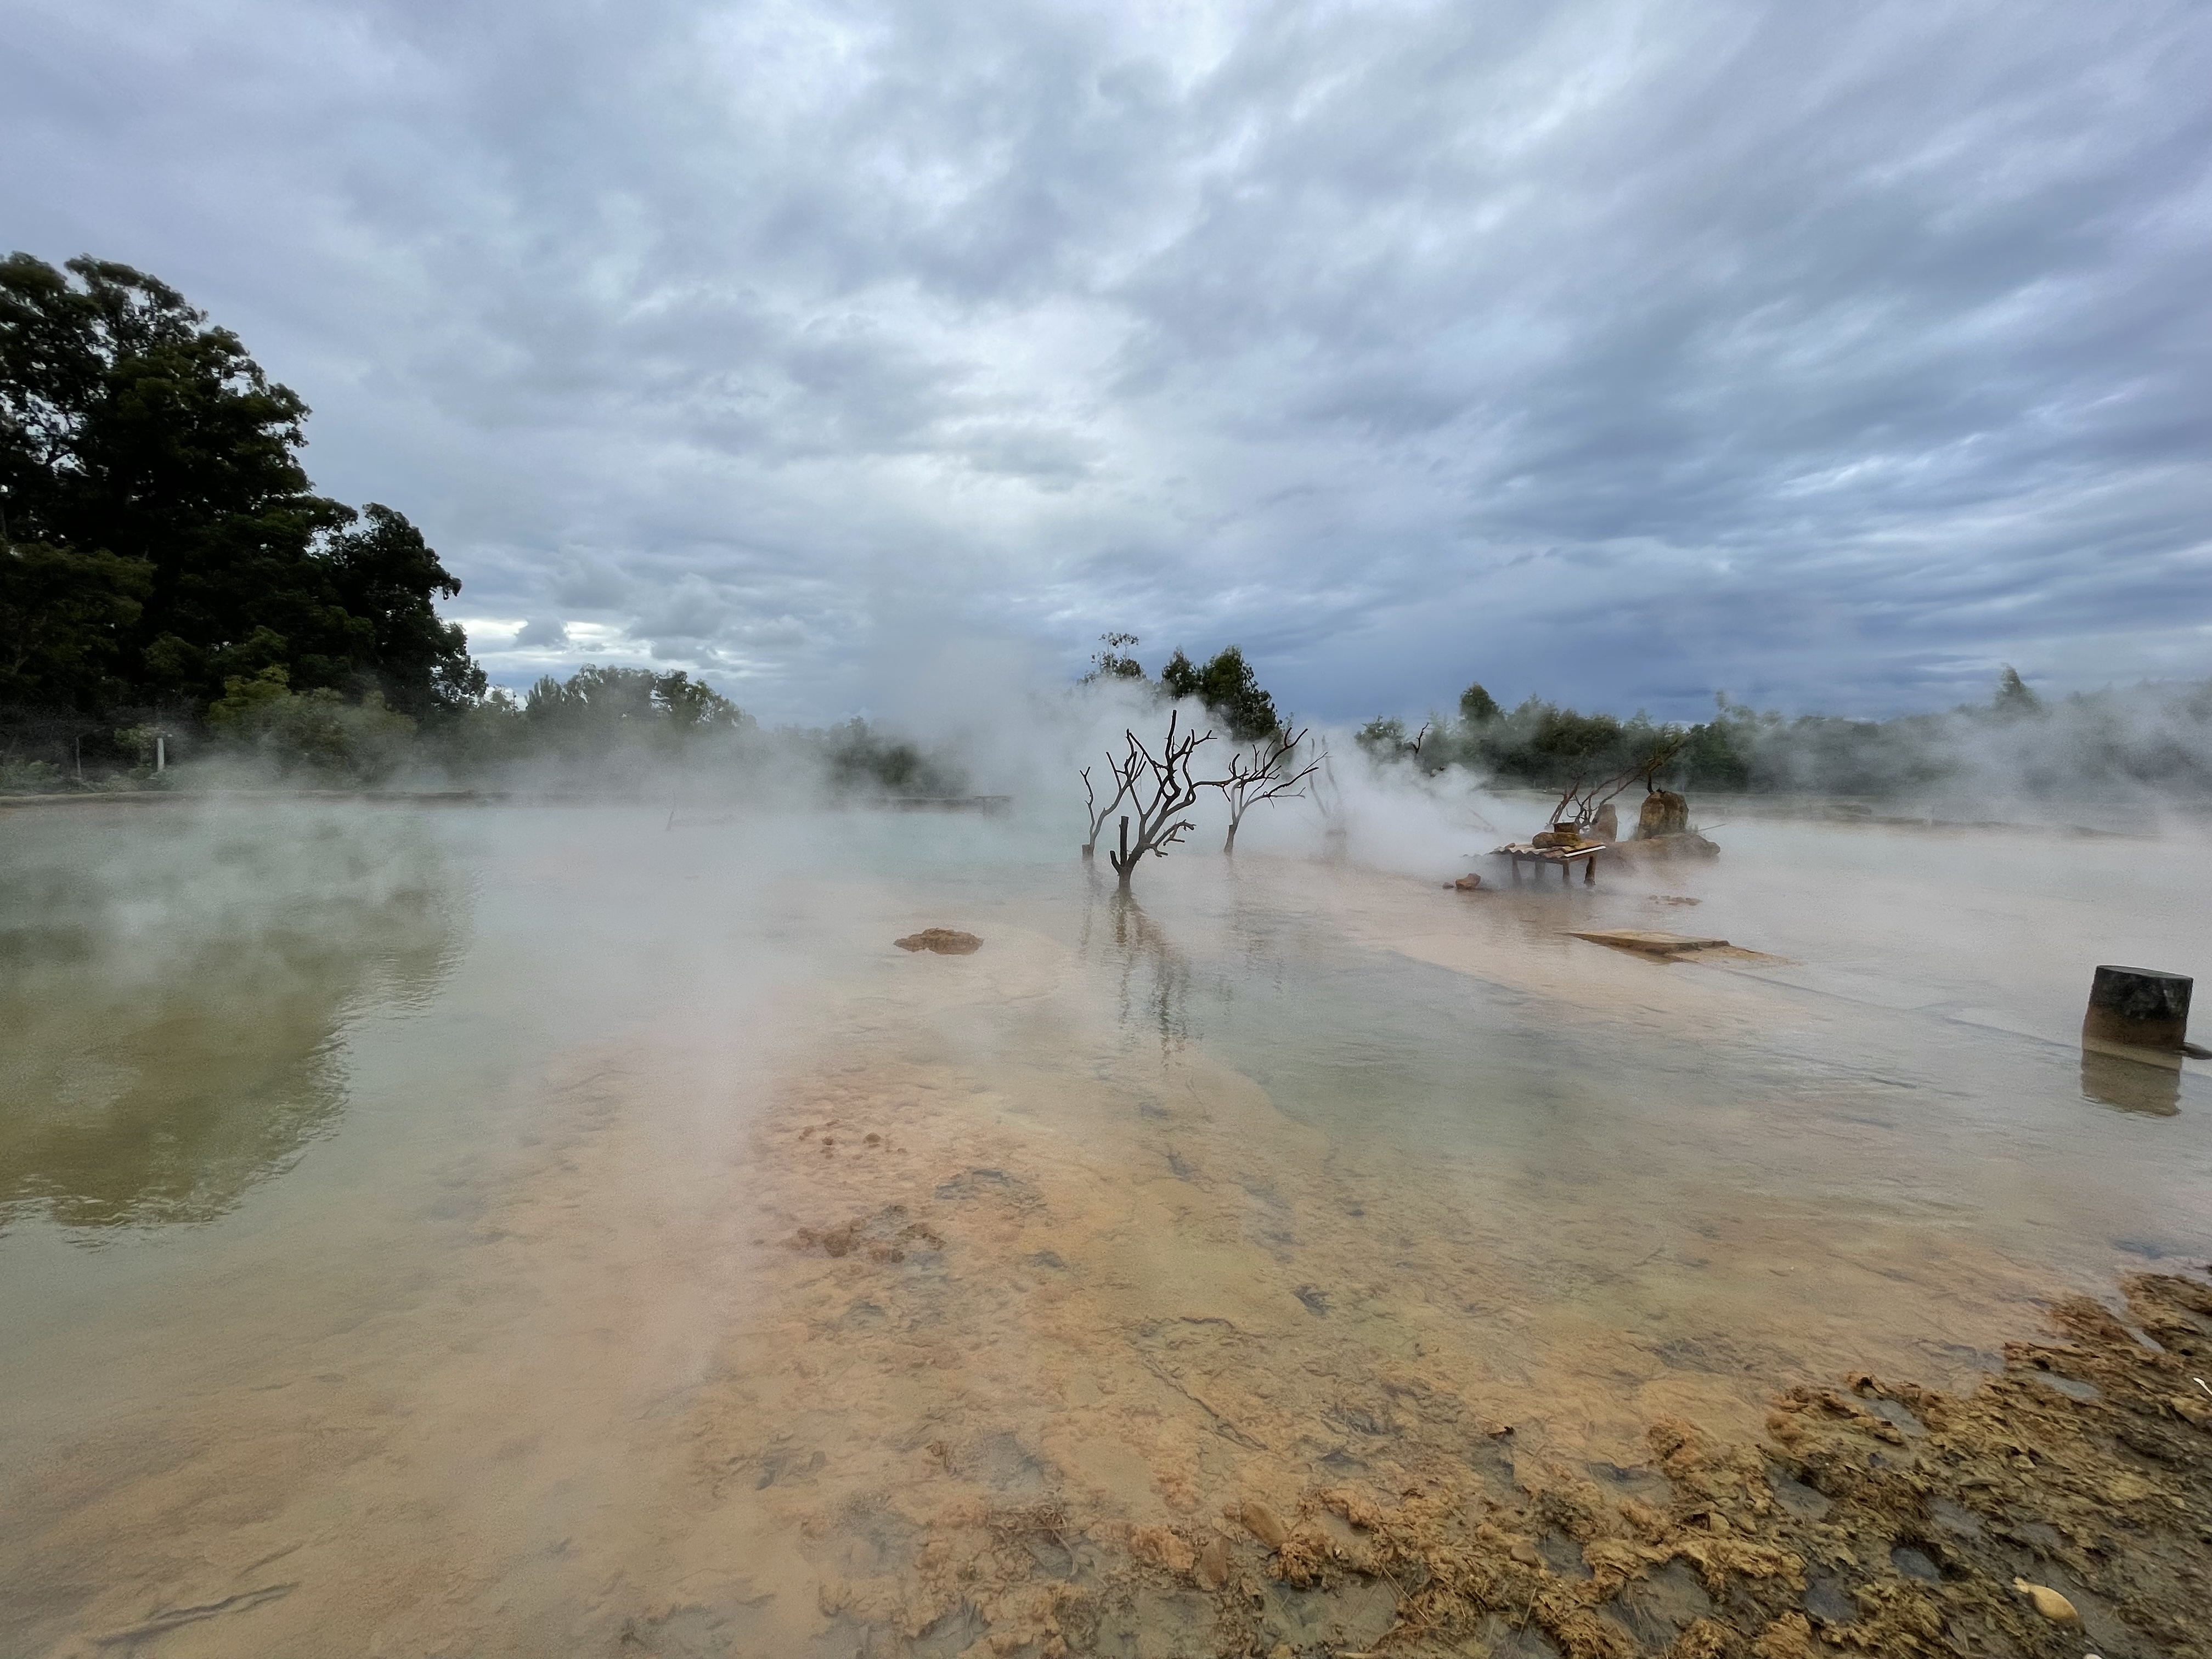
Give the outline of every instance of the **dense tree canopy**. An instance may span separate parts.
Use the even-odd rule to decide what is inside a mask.
[[[644,669],[588,665],[563,682],[544,676],[531,687],[520,708],[526,727],[556,751],[581,755],[602,751],[623,740],[643,739],[677,746],[696,733],[750,729],[751,719],[704,684],[693,682],[683,670],[658,674]]]
[[[1254,672],[1237,646],[1231,645],[1201,666],[1193,664],[1179,648],[1160,672],[1160,685],[1171,697],[1196,699],[1226,725],[1232,738],[1240,742],[1252,741],[1275,733],[1282,723],[1269,693],[1261,687]]]
[[[1494,698],[1481,684],[1476,683],[1470,685],[1460,696],[1460,710],[1462,720],[1478,725],[1500,717],[1504,712]]]
[[[404,514],[374,504],[363,514],[315,492],[298,459],[307,407],[294,392],[270,380],[233,332],[215,326],[166,283],[124,265],[80,257],[63,270],[21,252],[0,262],[0,479],[8,524],[0,563],[0,700],[98,709],[159,701],[204,708],[224,696],[227,680],[281,667],[293,691],[382,692],[393,708],[420,719],[467,705],[484,686],[459,627],[439,619],[432,603],[460,589]]]
[[[1689,792],[1808,793],[1871,802],[1973,782],[2022,796],[2057,798],[2158,788],[2201,798],[2212,793],[2212,682],[2144,685],[2046,701],[2008,665],[1988,702],[1879,720],[1757,711],[1720,694],[1711,719],[1686,726],[1573,710],[1534,697],[1503,711],[1478,684],[1462,695],[1458,720],[1431,717],[1412,740],[1401,717],[1376,718],[1355,734],[1360,747],[1379,761],[1436,773],[1460,765],[1503,784],[1549,789],[1622,774],[1664,752],[1660,781]]]

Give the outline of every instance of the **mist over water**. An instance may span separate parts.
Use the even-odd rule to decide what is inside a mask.
[[[649,805],[424,808],[314,803],[19,811],[5,816],[0,1216],[0,1648],[10,1653],[961,1653],[994,1632],[1053,1641],[1028,1596],[1104,1595],[1115,1550],[1261,1494],[1287,1510],[1313,1480],[1390,1482],[1419,1437],[1404,1390],[1448,1377],[1474,1411],[1515,1426],[1507,1486],[1545,1456],[1635,1468],[1659,1416],[1753,1433],[1776,1389],[1868,1365],[1953,1387],[1990,1371],[2053,1296],[2212,1254],[2212,1094],[2197,1062],[2151,1079],[2091,1074],[2072,1038],[2095,962],[2192,969],[2212,904],[2175,874],[2197,844],[1763,821],[1722,828],[1723,859],[1458,895],[1439,888],[1530,805],[1364,776],[1352,782],[1348,858],[1328,861],[1306,802],[1254,820],[1231,861],[1210,832],[1142,870],[1132,907],[1073,855],[1080,830],[1040,787],[1006,816]],[[1081,1638],[1095,1651],[1209,1651],[1204,1608],[1140,1597]],[[1626,926],[1723,936],[1766,959],[1659,964],[1568,936]],[[1270,1589],[1261,1620],[1301,1652],[1374,1612],[1340,1594],[1323,1613]],[[956,1576],[957,1540],[1049,1509],[1062,1519]],[[927,925],[981,934],[975,957],[908,955],[890,941]]]

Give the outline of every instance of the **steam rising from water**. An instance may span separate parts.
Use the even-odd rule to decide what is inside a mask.
[[[1249,1497],[1288,1504],[1314,1479],[1390,1479],[1409,1378],[1516,1427],[1521,1458],[1638,1460],[1644,1425],[1667,1413],[1747,1432],[1777,1386],[1873,1363],[1939,1382],[1972,1375],[2055,1287],[2107,1290],[2120,1267],[2208,1251],[2203,1079],[2181,1073],[2168,1117],[2086,1101],[2069,1036],[2095,960],[2192,968],[2206,902],[2171,872],[2195,844],[1741,822],[1717,865],[1461,896],[1437,885],[1535,808],[1338,757],[1347,854],[1334,863],[1309,802],[1252,819],[1231,864],[1207,833],[1142,872],[1132,910],[1077,864],[1068,773],[1139,712],[1089,700],[1017,707],[986,695],[939,712],[1011,817],[635,805],[413,811],[319,805],[19,814],[5,819],[11,957],[0,1316],[18,1336],[0,1360],[8,1648],[64,1654],[184,1609],[162,1651],[473,1650],[857,1651],[900,1629],[1016,1629],[1034,1576],[951,1595],[928,1550],[991,1517],[1055,1505],[1076,1522],[1050,1566],[1079,1586],[1130,1527],[1191,1526]],[[1645,963],[1565,937],[1569,928],[1676,923],[1783,957],[1737,970]],[[889,941],[929,924],[983,934],[975,957],[907,957]]]

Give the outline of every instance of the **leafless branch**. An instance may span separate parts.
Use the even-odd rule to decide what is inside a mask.
[[[1165,738],[1158,756],[1131,730],[1125,731],[1127,750],[1123,757],[1109,762],[1121,787],[1116,801],[1126,796],[1134,812],[1121,816],[1119,850],[1109,849],[1109,859],[1117,875],[1120,890],[1128,892],[1135,865],[1148,853],[1159,857],[1195,825],[1182,817],[1206,787],[1219,787],[1220,781],[1198,779],[1192,771],[1192,757],[1198,747],[1213,739],[1213,732],[1178,731],[1179,711],[1171,711]]]
[[[1565,821],[1582,828],[1595,821],[1600,808],[1639,781],[1649,789],[1656,787],[1656,777],[1676,760],[1687,741],[1688,732],[1678,731],[1663,731],[1645,756],[1632,766],[1587,787],[1580,771],[1571,779],[1546,822],[1546,827]]]
[[[1304,730],[1291,732],[1287,722],[1271,737],[1231,755],[1228,775],[1218,782],[1229,808],[1230,819],[1224,854],[1233,854],[1236,838],[1244,815],[1253,806],[1272,799],[1304,797],[1307,782],[1321,769],[1324,757],[1317,757],[1295,773],[1288,769],[1310,733]]]
[[[1102,828],[1129,791],[1130,782],[1109,754],[1107,761],[1109,769],[1117,779],[1117,789],[1103,805],[1097,799],[1090,767],[1083,769],[1080,775],[1085,787],[1089,819],[1089,830],[1081,851],[1083,859],[1089,860],[1094,858],[1096,843]]]

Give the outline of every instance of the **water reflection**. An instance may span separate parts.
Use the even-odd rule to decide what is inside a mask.
[[[95,1242],[118,1226],[205,1220],[224,1213],[336,1122],[347,1099],[342,1028],[369,1006],[420,1004],[433,993],[455,953],[459,892],[426,838],[398,819],[265,811],[257,815],[177,820],[157,836],[82,823],[8,823],[8,878],[0,891],[0,949],[10,968],[0,989],[0,1028],[10,1035],[0,1058],[0,1226],[42,1214]]]
[[[2165,1116],[2179,1115],[2183,1074],[2178,1062],[2170,1066],[2084,1048],[2081,1060],[2081,1085],[2083,1097],[2091,1103],[2135,1114]]]
[[[1090,902],[1086,905],[1079,949],[1088,956],[1103,914],[1112,942],[1119,1022],[1125,1029],[1142,1022],[1156,1029],[1164,1054],[1188,1041],[1191,1032],[1188,1003],[1193,973],[1188,957],[1131,896],[1117,893],[1104,895],[1094,877]]]

